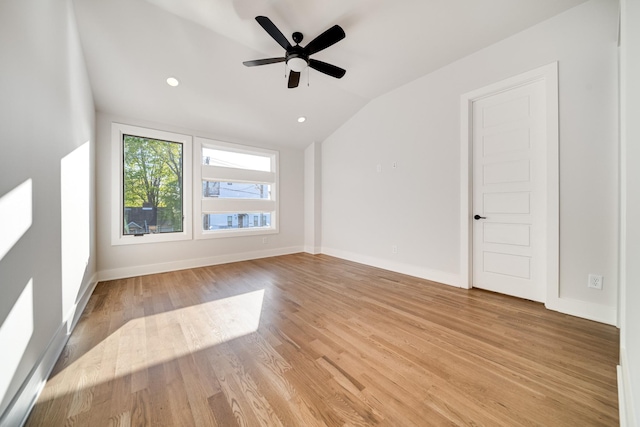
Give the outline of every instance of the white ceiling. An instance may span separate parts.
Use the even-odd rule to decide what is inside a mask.
[[[97,109],[103,112],[206,132],[224,140],[252,145],[277,145],[305,147],[311,142],[324,140],[370,100],[454,61],[581,3],[586,0],[202,0],[74,0],[79,29]],[[247,60],[283,56],[284,51],[254,20],[257,15],[267,15],[293,44],[290,33],[300,30],[304,35],[303,46],[332,25],[338,24],[345,30],[347,38],[312,57],[347,69],[346,75],[340,81],[313,70],[303,72],[299,88],[287,89],[284,63],[248,68],[241,64]],[[182,83],[174,89],[164,82],[168,76],[176,76]],[[305,124],[297,123],[296,118],[301,115],[309,117]]]

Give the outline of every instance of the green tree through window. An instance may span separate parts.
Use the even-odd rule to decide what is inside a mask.
[[[129,135],[123,135],[123,160],[124,164],[123,173],[124,215],[123,234],[135,234],[181,232],[183,227],[183,147],[181,143],[146,138]]]

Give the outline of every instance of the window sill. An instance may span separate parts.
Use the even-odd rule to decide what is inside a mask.
[[[144,234],[140,236],[132,235],[126,235],[114,236],[111,241],[112,246],[129,245],[153,243],[157,243],[177,241],[181,241],[192,240],[191,235],[186,232],[178,232],[174,233]]]

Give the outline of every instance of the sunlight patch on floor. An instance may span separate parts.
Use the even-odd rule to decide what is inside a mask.
[[[49,391],[44,398],[48,400],[73,391],[55,387],[58,382],[67,381],[63,379],[70,375],[82,375],[82,390],[87,391],[92,387],[131,374],[133,383],[138,382],[141,387],[145,386],[148,378],[146,369],[184,356],[199,350],[212,347],[255,332],[259,328],[264,296],[264,289],[246,293],[201,304],[132,319],[69,365],[60,373],[49,380]],[[75,394],[79,396],[84,391],[78,390]]]

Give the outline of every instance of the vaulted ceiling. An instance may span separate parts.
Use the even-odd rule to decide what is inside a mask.
[[[223,140],[251,145],[283,145],[303,148],[313,141],[322,141],[372,99],[476,51],[584,2],[579,0],[110,0],[74,0],[79,30],[97,110],[119,116],[186,128],[211,134]],[[346,39],[314,55],[315,58],[347,69],[346,75],[338,80],[313,70],[304,71],[298,88],[288,90],[284,63],[248,68],[241,64],[247,60],[283,56],[284,51],[254,20],[257,15],[268,16],[292,43],[291,35],[295,30],[304,33],[303,46],[332,25],[338,24],[346,31]],[[167,86],[166,79],[172,75],[181,81],[178,87]],[[295,119],[304,115],[309,119],[301,125]]]

